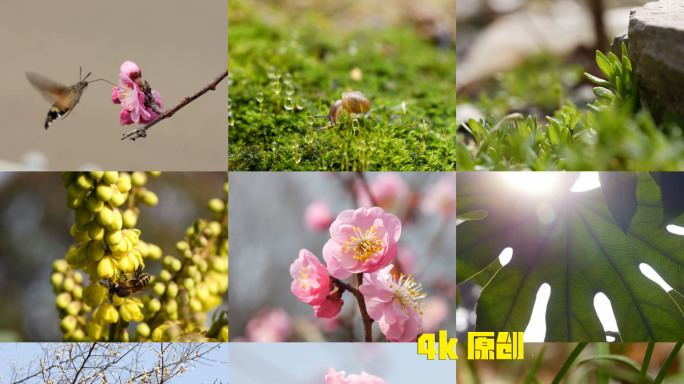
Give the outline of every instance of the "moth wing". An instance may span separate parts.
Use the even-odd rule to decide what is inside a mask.
[[[68,87],[34,72],[26,72],[26,77],[31,83],[41,94],[48,101],[61,109],[66,109],[72,106],[73,99],[71,87]]]

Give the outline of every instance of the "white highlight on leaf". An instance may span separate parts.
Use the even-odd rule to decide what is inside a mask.
[[[528,194],[533,195],[548,194],[556,185],[557,179],[560,173],[554,172],[543,172],[522,171],[518,172],[502,172],[501,176],[513,187]]]
[[[673,234],[680,235],[684,236],[684,227],[679,226],[675,225],[668,225],[666,228],[669,232]]]
[[[499,257],[499,261],[503,267],[506,265],[511,261],[513,253],[513,249],[511,247],[507,247],[500,253]]]
[[[581,172],[579,177],[571,189],[571,192],[582,192],[598,188],[600,187],[599,176],[598,172]]]
[[[530,321],[524,332],[523,338],[525,342],[543,342],[545,337],[546,331],[545,317],[548,301],[550,297],[551,289],[549,284],[546,283],[542,284],[537,293]]]
[[[644,263],[639,264],[639,268],[645,276],[659,285],[667,292],[674,289],[666,283],[664,279],[649,265]]]
[[[594,307],[597,314],[605,332],[613,332],[618,333],[619,331],[610,300],[607,297],[604,293],[598,292],[594,298]],[[606,336],[606,341],[615,341],[615,337],[611,336]]]

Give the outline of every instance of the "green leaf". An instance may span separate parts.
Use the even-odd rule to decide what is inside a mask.
[[[672,221],[680,216],[684,213],[684,174],[677,172],[651,172],[652,176],[660,188],[663,207],[663,214],[660,227],[664,227]]]
[[[615,95],[609,90],[605,88],[601,87],[594,87],[593,90],[594,94],[598,97],[607,99],[612,100],[615,98]]]
[[[588,73],[585,72],[584,75],[587,79],[591,81],[600,86],[606,87],[607,88],[611,88],[615,89],[615,84],[611,82],[592,75]]]
[[[547,330],[546,341],[605,341],[605,334],[593,306],[594,295],[602,291],[611,302],[622,341],[679,341],[684,333],[684,317],[676,303],[665,291],[641,273],[638,264],[647,263],[677,292],[684,292],[684,282],[680,273],[684,265],[684,238],[659,228],[662,210],[658,187],[648,173],[639,173],[637,180],[637,211],[626,234],[614,221],[601,189],[578,193],[568,192],[578,175],[572,173],[554,174],[557,188],[551,193],[536,196],[524,193],[496,173],[458,173],[457,188],[457,212],[485,210],[489,213],[485,220],[465,222],[457,227],[457,284],[488,266],[507,247],[513,247],[513,259],[489,280],[482,290],[477,305],[477,331],[524,331],[530,319],[537,291],[544,282],[551,286],[551,295],[547,306],[546,321]]]
[[[607,58],[601,52],[597,50],[596,56],[596,60],[600,70],[606,75],[608,79],[613,79],[614,77],[614,71]]]
[[[625,234],[637,210],[637,200],[636,196],[637,180],[637,174],[633,172],[599,172],[599,178],[604,197],[611,213],[616,222]]]

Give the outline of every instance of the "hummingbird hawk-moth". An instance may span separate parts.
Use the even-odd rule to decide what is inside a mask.
[[[45,122],[45,129],[48,129],[52,121],[63,115],[66,117],[74,108],[79,101],[81,96],[87,87],[89,82],[85,80],[90,76],[90,72],[76,83],[70,86],[66,86],[33,72],[27,72],[26,77],[37,90],[49,101],[53,103],[47,115]]]

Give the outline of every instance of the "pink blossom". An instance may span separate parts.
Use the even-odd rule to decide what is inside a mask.
[[[319,262],[316,256],[306,249],[300,249],[299,256],[290,267],[290,273],[293,280],[291,284],[291,292],[301,301],[313,305],[320,305],[324,303],[331,289],[330,279],[326,267]]]
[[[412,274],[414,270],[415,264],[415,252],[410,248],[405,246],[398,249],[397,257],[396,258],[398,266],[401,272],[407,274]]]
[[[448,303],[443,297],[436,296],[426,299],[424,313],[422,320],[422,331],[425,333],[434,333],[438,330],[441,323],[448,317],[450,309]]]
[[[318,260],[311,252],[305,249],[301,249],[298,258],[290,267],[290,273],[293,280],[291,284],[291,292],[301,301],[307,303],[313,306],[314,312],[316,317],[325,318],[332,318],[340,312],[343,302],[335,290],[332,294],[333,285],[331,284],[327,269]]]
[[[141,84],[140,71],[135,63],[129,61],[122,63],[120,76],[119,86],[113,88],[112,93],[112,101],[116,104],[122,104],[122,109],[120,116],[120,125],[126,125],[136,123],[141,124],[145,124],[156,119],[159,115],[150,108],[145,105],[145,95],[140,88]],[[160,108],[164,109],[159,92],[153,90],[151,93]]]
[[[344,371],[337,372],[330,366],[328,373],[325,377],[326,381],[326,384],[387,384],[387,382],[383,379],[367,373],[362,371],[360,375],[352,374],[346,378],[344,377],[345,373]]]
[[[304,218],[304,224],[307,229],[314,231],[328,229],[334,218],[329,204],[324,200],[318,200],[308,205],[305,211]]]
[[[331,238],[324,244],[323,255],[330,275],[339,279],[344,279],[354,273],[366,273],[373,272],[390,263],[397,253],[397,242],[401,233],[401,222],[396,216],[387,213],[377,206],[372,208],[360,208],[356,210],[346,210],[339,214],[330,227]]]
[[[290,317],[284,309],[280,308],[264,308],[254,317],[247,323],[245,330],[245,335],[248,341],[259,342],[285,342],[292,332],[292,323]]]
[[[129,61],[125,61],[120,67],[120,73],[125,75],[140,86],[142,86],[141,75],[141,71],[136,63]]]
[[[316,317],[321,318],[332,318],[339,313],[344,302],[339,296],[334,293],[326,297],[326,300],[322,303],[317,305],[313,305],[314,313]]]
[[[358,288],[365,298],[366,308],[370,317],[378,323],[383,334],[391,341],[407,342],[416,340],[418,334],[422,332],[422,318],[424,307],[423,299],[427,296],[421,293],[422,286],[416,283],[411,276],[400,275],[398,279],[391,272],[393,265],[389,265],[374,273],[364,275],[362,285]]]
[[[357,197],[357,205],[365,207],[370,207],[374,205],[368,193],[369,189],[373,197],[375,204],[387,211],[395,211],[399,202],[407,197],[409,193],[409,189],[399,174],[395,173],[381,173],[379,176],[368,182],[368,190],[364,187],[362,181],[357,179],[354,184],[354,191]]]
[[[427,191],[422,200],[421,205],[422,211],[429,214],[435,214],[440,213],[445,219],[450,217],[456,213],[456,173],[452,172],[445,175]]]

